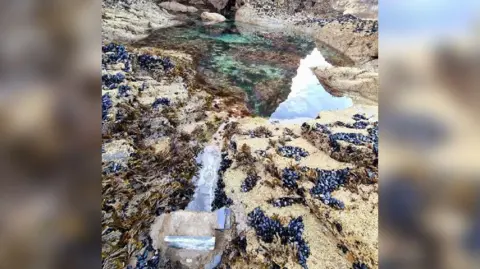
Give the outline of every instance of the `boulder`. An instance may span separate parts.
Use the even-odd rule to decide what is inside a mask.
[[[199,10],[196,8],[191,6],[187,6],[179,3],[177,2],[171,1],[173,2],[163,2],[158,5],[163,8],[174,12],[193,13],[197,12]]]
[[[334,21],[327,24],[320,29],[316,30],[314,35],[316,39],[324,43],[341,52],[346,56],[353,60],[355,64],[359,65],[372,60],[378,58],[378,32],[358,31],[359,27],[367,29],[375,29],[376,21],[349,20],[347,21]]]
[[[217,13],[203,12],[201,15],[201,19],[205,21],[216,22],[222,22],[226,20],[226,18],[222,15]]]

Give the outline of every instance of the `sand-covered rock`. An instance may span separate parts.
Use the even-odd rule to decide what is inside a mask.
[[[337,154],[322,147],[321,138],[311,135],[313,131],[299,124],[285,123],[273,123],[261,118],[245,118],[238,121],[236,133],[232,136],[228,148],[228,157],[234,162],[224,175],[225,189],[226,195],[233,200],[232,209],[237,217],[237,229],[246,235],[246,253],[241,259],[225,260],[232,268],[245,268],[245,259],[253,269],[266,264],[275,264],[289,268],[301,268],[295,250],[288,248],[288,244],[282,244],[275,240],[270,243],[264,242],[260,233],[253,228],[250,221],[251,212],[258,208],[268,217],[279,222],[285,227],[294,219],[301,217],[304,227],[302,236],[309,248],[309,254],[305,264],[310,268],[351,268],[354,262],[365,263],[370,268],[378,268],[378,197],[376,180],[363,173],[364,169],[378,171],[375,167],[362,168],[360,163],[348,157],[350,150],[340,146],[340,151],[345,153],[346,158],[337,158]],[[348,124],[357,122],[359,115],[368,119],[368,124],[373,126],[378,119],[376,106],[355,106],[345,110],[323,112],[318,119],[309,121],[307,125],[319,124],[336,126],[331,128],[331,133],[356,133],[369,136],[367,129],[355,129],[337,126],[339,121]],[[344,202],[344,209],[337,209],[324,203],[313,195],[313,189],[317,182],[307,179],[316,176],[315,171],[341,171],[348,168],[351,173],[349,183],[332,192],[332,196]],[[298,159],[286,156],[278,150],[283,147],[299,148],[309,154]],[[284,168],[299,174],[296,182],[298,188],[285,184]],[[246,183],[248,176],[253,170],[258,178],[255,183]],[[374,155],[371,148],[366,147],[362,154],[369,157]],[[254,158],[253,162],[246,161],[249,154]],[[245,191],[245,183],[250,185]]]

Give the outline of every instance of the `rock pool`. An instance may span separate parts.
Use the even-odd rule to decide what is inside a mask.
[[[230,92],[243,94],[247,106],[254,115],[282,120],[288,119],[313,118],[322,110],[342,109],[352,105],[352,101],[345,97],[334,97],[327,93],[320,84],[310,68],[316,66],[328,64],[327,60],[341,58],[341,55],[333,55],[332,51],[318,48],[312,38],[304,36],[279,31],[246,24],[229,22],[208,25],[198,22],[192,22],[184,25],[160,29],[153,32],[146,38],[136,43],[137,46],[151,46],[163,49],[169,49],[185,51],[193,56],[197,65],[197,76],[198,80],[211,86],[223,94]]]

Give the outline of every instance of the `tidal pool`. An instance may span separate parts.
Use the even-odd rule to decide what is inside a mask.
[[[152,32],[150,36],[140,41],[135,45],[144,46],[151,46],[165,49],[185,51],[193,56],[197,65],[198,76],[202,82],[213,86],[223,92],[242,93],[247,106],[254,115],[282,120],[286,119],[307,118],[314,118],[320,110],[340,109],[350,106],[352,102],[347,97],[335,98],[325,91],[309,68],[319,65],[328,64],[325,59],[339,60],[343,56],[321,47],[318,51],[315,41],[311,37],[240,23],[227,22],[209,25],[198,22],[192,22],[188,24],[161,29]]]

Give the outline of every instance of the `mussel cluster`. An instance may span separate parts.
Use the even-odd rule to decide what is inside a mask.
[[[112,102],[110,97],[108,93],[102,95],[102,120],[106,120],[108,114],[108,110],[112,107]]]
[[[167,57],[163,58],[158,56],[154,56],[146,54],[138,55],[137,59],[139,66],[143,69],[150,71],[161,69],[166,70],[164,71],[169,71],[174,68],[174,65],[171,60]]]
[[[222,153],[222,159],[220,164],[220,168],[218,172],[218,176],[217,187],[215,190],[215,195],[214,199],[212,203],[212,211],[223,207],[232,205],[233,203],[232,199],[227,197],[227,196],[224,189],[225,188],[225,184],[223,178],[225,171],[232,165],[233,161],[227,157],[227,153]]]
[[[158,98],[152,103],[152,107],[155,108],[156,108],[161,105],[168,106],[170,105],[170,100],[167,98],[161,97],[163,98]]]
[[[303,149],[299,147],[289,146],[280,146],[282,147],[278,147],[277,151],[280,155],[284,157],[293,158],[297,161],[299,161],[302,157],[306,157],[310,154],[308,152]]]
[[[367,34],[372,34],[378,32],[378,21],[363,20],[354,16],[350,14],[344,14],[346,15],[341,15],[334,18],[313,18],[307,19],[303,21],[298,22],[295,24],[303,25],[309,23],[314,23],[322,27],[334,22],[344,25],[345,23],[349,23],[354,24],[355,28],[354,28],[353,32],[357,33],[364,32]]]
[[[260,180],[260,178],[258,175],[254,174],[251,174],[247,176],[247,177],[244,181],[241,186],[241,192],[248,192],[253,189],[256,185],[258,180]]]
[[[282,170],[282,176],[283,186],[289,189],[293,190],[298,188],[297,180],[301,179],[300,178],[300,174],[296,170],[287,167]]]
[[[316,180],[315,185],[310,191],[313,197],[318,198],[324,203],[335,208],[340,209],[344,209],[344,203],[335,198],[331,197],[331,192],[338,189],[338,188],[346,183],[349,173],[349,167],[344,169],[334,170],[328,170],[316,169],[317,175],[318,175]]]
[[[281,198],[274,199],[269,202],[275,207],[283,207],[290,206],[294,204],[300,204],[305,202],[305,199],[301,197],[279,197]]]
[[[102,75],[102,86],[105,86],[105,88],[110,89],[114,89],[118,87],[118,84],[122,83],[125,79],[125,75],[119,72],[119,73],[113,75],[109,74]]]
[[[286,244],[295,245],[297,248],[297,256],[298,262],[303,268],[307,268],[306,261],[310,254],[310,249],[306,241],[302,237],[304,230],[303,218],[301,216],[293,219],[289,223],[286,227],[283,227],[279,221],[270,218],[258,207],[248,214],[248,222],[255,230],[258,237],[263,241],[267,243],[272,243],[275,237],[280,238],[282,244]]]
[[[373,145],[374,153],[378,155],[378,122],[370,123],[367,117],[363,115],[359,114],[355,114],[353,117],[356,123],[352,124],[347,124],[338,121],[333,124],[324,124],[316,123],[312,130],[328,135],[329,143],[334,152],[340,150],[339,140],[345,141],[352,144],[365,146],[366,145]],[[344,133],[346,132],[332,133],[329,127],[336,126],[344,126],[350,128],[360,129],[364,129],[371,125],[374,126],[367,129],[369,135],[365,135],[360,133]],[[302,130],[309,130],[309,126],[306,122],[302,126]]]
[[[120,87],[118,89],[118,96],[121,97],[127,97],[129,96],[129,92],[131,89],[131,87],[127,85],[120,85]]]
[[[105,69],[107,65],[120,63],[124,63],[124,66],[123,71],[127,72],[131,71],[131,57],[124,46],[122,45],[118,45],[114,43],[109,43],[109,44],[102,46],[102,68]]]

